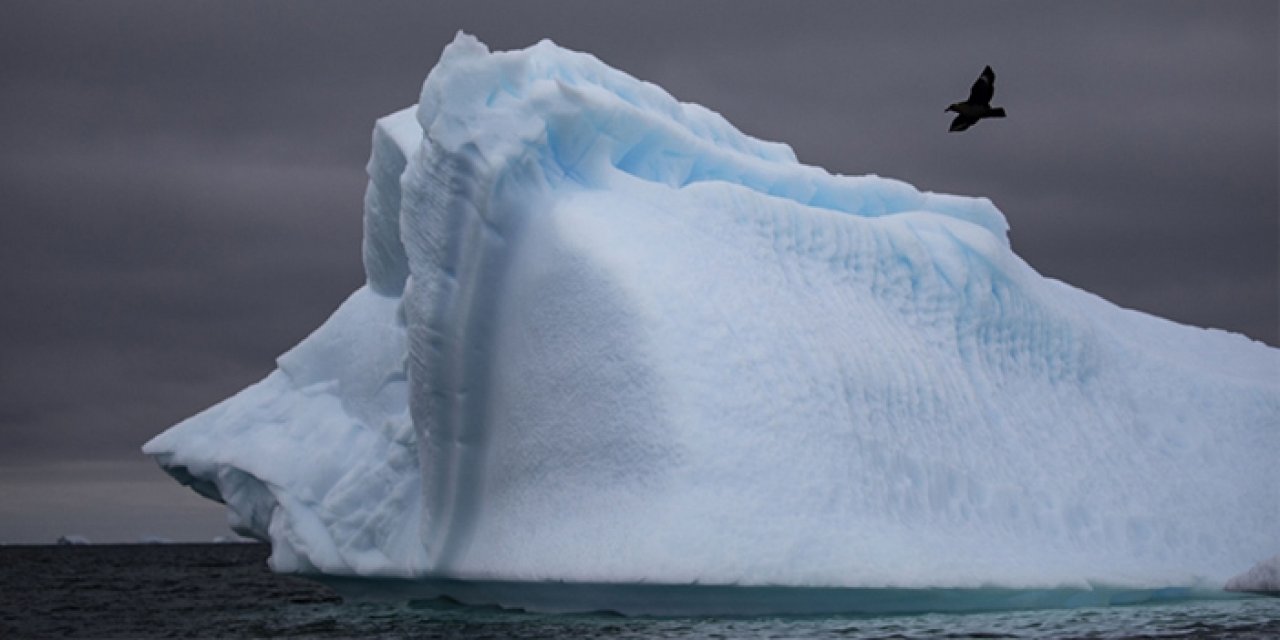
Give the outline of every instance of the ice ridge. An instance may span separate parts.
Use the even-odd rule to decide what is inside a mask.
[[[744,135],[718,115],[547,40],[522,51],[496,52],[460,33],[427,77],[418,106],[381,118],[374,129],[362,244],[367,281],[317,331],[282,357],[268,378],[158,436],[143,447],[180,481],[226,505],[236,531],[272,542],[274,569],[350,576],[480,580],[897,588],[1161,586],[1217,583],[1273,553],[1280,536],[1280,352],[1238,335],[1187,327],[1125,309],[1036,273],[1009,248],[1006,219],[988,200],[928,193],[889,178],[840,176],[798,163],[790,148]]]

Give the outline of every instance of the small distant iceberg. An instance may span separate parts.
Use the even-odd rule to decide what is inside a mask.
[[[1280,554],[1259,563],[1246,572],[1230,579],[1226,584],[1226,591],[1256,593],[1276,596],[1280,596]]]
[[[460,33],[428,76],[416,105],[378,120],[374,129],[364,212],[365,281],[314,333],[283,355],[267,378],[155,437],[143,447],[174,479],[227,506],[234,532],[271,543],[273,570],[428,589],[476,604],[567,599],[578,609],[588,592],[636,602],[588,605],[629,611],[688,588],[711,598],[765,597],[804,610],[806,596],[838,606],[964,608],[1100,604],[1218,592],[1231,575],[1280,549],[1280,351],[1241,335],[1190,327],[1124,308],[1037,272],[1013,251],[1004,214],[987,198],[937,194],[879,176],[842,176],[799,163],[789,146],[746,136],[717,114],[548,40],[521,51],[497,52]]]
[[[66,534],[59,537],[56,542],[57,545],[86,545],[91,544],[90,540],[85,536],[77,534]]]

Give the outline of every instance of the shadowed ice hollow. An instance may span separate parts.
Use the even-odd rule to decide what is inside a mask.
[[[271,542],[275,570],[377,578],[882,588],[1150,588],[1223,582],[1280,549],[1280,351],[1233,333],[1188,327],[1130,310],[1037,273],[1010,249],[1005,218],[987,199],[934,194],[879,176],[844,177],[798,163],[789,147],[745,136],[717,114],[550,42],[499,54],[460,33],[427,78],[418,105],[380,119],[375,127],[364,216],[364,263],[368,280],[262,381],[154,438],[143,448],[181,482],[227,505],[235,531]]]

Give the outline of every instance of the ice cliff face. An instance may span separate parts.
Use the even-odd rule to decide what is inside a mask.
[[[937,587],[1187,584],[1200,579],[1221,582],[1275,551],[1280,532],[1280,352],[1237,335],[1188,327],[1130,311],[1038,274],[1009,249],[1004,216],[986,200],[925,193],[888,178],[836,176],[798,163],[788,147],[745,137],[719,116],[581,55],[547,43],[499,54],[460,34],[428,77],[418,106],[381,119],[375,128],[365,213],[364,259],[368,282],[258,384],[155,437],[144,449],[181,481],[228,506],[235,530],[272,542],[275,569],[347,575],[618,582]]]

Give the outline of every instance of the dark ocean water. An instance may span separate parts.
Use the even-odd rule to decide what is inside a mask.
[[[847,616],[731,618],[630,618],[612,615],[550,615],[461,606],[446,601],[404,602],[345,602],[326,587],[304,579],[273,574],[265,567],[266,545],[184,545],[0,546],[0,638],[755,638],[1280,638],[1280,597],[1194,601],[1155,605],[991,613],[867,617]]]

